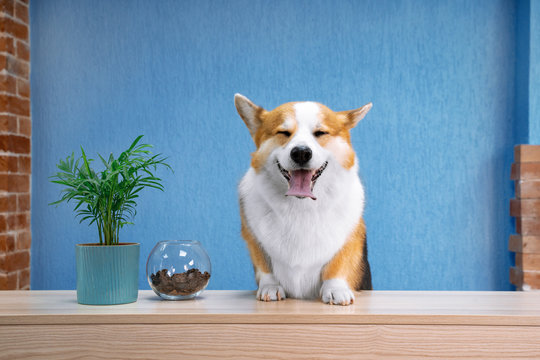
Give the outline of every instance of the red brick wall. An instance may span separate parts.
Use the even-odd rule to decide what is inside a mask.
[[[510,206],[510,215],[516,218],[516,234],[510,237],[509,250],[515,252],[515,266],[510,269],[510,281],[520,290],[527,290],[540,289],[540,145],[517,145],[514,154],[515,161],[512,165],[511,179],[515,181],[515,199],[511,199]]]
[[[30,211],[31,138],[30,97],[30,83],[29,79],[30,65],[29,21],[29,0],[0,0],[0,289],[30,289],[30,248],[31,244]]]

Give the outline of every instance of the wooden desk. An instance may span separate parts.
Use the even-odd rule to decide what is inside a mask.
[[[540,292],[403,292],[379,291],[358,293],[354,306],[345,307],[325,305],[319,302],[294,300],[266,303],[255,301],[253,293],[246,291],[205,291],[203,296],[195,300],[173,302],[161,300],[150,291],[141,291],[137,303],[109,306],[77,305],[75,291],[0,291],[0,359],[34,358],[39,359],[99,358],[106,359],[267,359],[334,359],[389,358],[398,359],[443,358],[505,359],[516,358],[540,359]]]

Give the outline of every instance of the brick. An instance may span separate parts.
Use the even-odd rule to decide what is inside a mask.
[[[29,289],[30,283],[30,269],[25,269],[18,272],[18,289]]]
[[[25,229],[27,229],[29,226],[28,216],[27,213],[18,213],[14,214],[11,214],[7,215],[6,222],[7,220],[7,227],[9,231]]]
[[[5,265],[6,270],[8,273],[11,272],[28,268],[30,265],[30,256],[29,251],[20,251],[6,254]]]
[[[30,100],[16,97],[10,97],[9,110],[9,112],[20,116],[30,117]]]
[[[5,194],[8,190],[8,174],[4,174],[0,173],[0,194]]]
[[[0,234],[0,254],[4,254],[8,252],[12,252],[14,250],[15,246],[14,238],[12,235],[4,234]],[[14,241],[10,244],[8,244],[8,236],[11,236],[11,240],[13,240]],[[9,251],[8,249],[9,247]]]
[[[13,193],[28,193],[30,190],[30,174],[22,174],[9,173],[5,174],[0,174],[0,195],[2,190]]]
[[[32,126],[30,118],[23,117],[19,117],[18,120],[19,124],[18,129],[19,127],[19,134],[22,135],[30,137],[32,132]]]
[[[30,154],[31,152],[31,144],[30,139],[24,137],[11,135],[10,137],[12,141],[12,146],[11,150],[15,153],[22,154]]]
[[[4,75],[0,75],[0,91],[5,92],[7,92],[11,94],[16,94],[17,92],[17,79],[14,77],[7,74],[2,74]]]
[[[531,270],[536,271],[540,271],[540,254],[530,253],[524,253],[516,252],[515,255],[515,266],[521,268],[521,269],[530,271]]]
[[[30,62],[30,47],[26,44],[24,42],[18,41],[16,43],[16,54],[18,58],[25,61]]]
[[[9,172],[16,173],[18,170],[18,165],[19,161],[18,157],[14,156],[4,155],[0,155],[0,172]]]
[[[11,56],[7,56],[6,63],[6,68],[8,73],[12,74],[17,76],[28,80],[29,78],[30,68],[28,63],[21,60],[15,57]]]
[[[14,156],[8,156],[8,168],[9,172],[16,173],[19,171],[19,165],[18,167],[19,161],[18,157]]]
[[[516,145],[514,148],[514,161],[517,163],[522,162],[540,162],[540,145]]]
[[[10,54],[15,55],[16,51],[15,50],[15,42],[12,37],[2,36],[0,36],[0,52],[5,52]]]
[[[5,232],[6,232],[7,228],[7,223],[6,216],[4,215],[0,215],[0,233]]]
[[[9,156],[0,155],[0,172],[4,173],[9,172]]]
[[[7,174],[0,174],[0,193],[9,191],[8,190],[8,179],[9,175]],[[0,231],[1,233],[1,229]]]
[[[540,180],[540,162],[529,162],[525,163],[513,163],[511,166],[511,174],[510,176],[511,180]]]
[[[29,99],[19,98],[13,95],[4,94],[0,94],[0,112],[5,112],[17,115],[29,117],[30,115],[30,103]]]
[[[0,253],[14,252],[15,248],[15,236],[14,236],[10,234],[3,234],[1,235],[0,236]]]
[[[516,286],[520,288],[529,289],[540,289],[540,271],[530,271],[524,270],[518,267],[510,267],[510,282]]]
[[[514,217],[540,217],[540,199],[510,199],[510,215]]]
[[[23,212],[30,211],[31,207],[31,201],[30,194],[18,194],[17,197],[17,211],[19,212]]]
[[[12,115],[0,115],[0,133],[16,133],[18,128],[18,122],[16,117]]]
[[[521,235],[540,235],[540,218],[526,217],[516,217],[516,232]]]
[[[17,285],[18,275],[17,273],[13,273],[9,274],[0,274],[0,290],[13,290],[17,289]]]
[[[510,236],[509,241],[509,251],[515,252],[530,253],[540,253],[540,236],[528,235],[523,236],[515,234]]]
[[[30,98],[30,86],[29,81],[21,80],[22,79],[17,79],[16,88],[17,86],[17,94],[22,97],[26,98]]]
[[[9,36],[0,36],[0,52],[1,52],[12,55],[16,55],[16,40],[12,37],[8,35]]]
[[[29,0],[19,0],[20,3],[25,4],[28,6],[29,4]]]
[[[15,193],[28,193],[30,190],[30,176],[28,175],[19,175],[9,174],[8,177],[8,192]]]
[[[31,235],[30,231],[25,231],[17,233],[16,242],[16,249],[19,250],[29,250],[31,247]],[[527,254],[525,255],[529,255],[531,254]]]
[[[13,194],[5,194],[1,195],[0,196],[0,213],[11,212],[13,212],[17,211],[17,196]]]
[[[30,139],[22,136],[14,135],[0,135],[0,151],[3,151],[20,154],[30,154]]]
[[[4,54],[0,54],[0,71],[7,69],[7,63],[8,55]]]
[[[15,17],[20,20],[26,24],[28,24],[29,17],[28,12],[28,7],[18,2],[15,3],[14,13]]]
[[[19,173],[24,174],[31,174],[31,157],[29,156],[22,156],[18,157],[18,169]]]
[[[509,277],[510,283],[514,285],[519,288],[522,286],[523,282],[523,275],[522,270],[516,267],[510,267]]]
[[[14,11],[15,3],[14,5],[15,0],[0,0],[0,11],[2,14],[6,14],[10,16],[12,16],[14,15]]]
[[[28,41],[28,37],[29,33],[27,25],[21,24],[9,18],[3,17],[0,22],[0,32],[4,32],[10,34],[19,39],[26,41]]]
[[[515,188],[516,198],[524,199],[531,198],[540,198],[540,181],[516,181]]]

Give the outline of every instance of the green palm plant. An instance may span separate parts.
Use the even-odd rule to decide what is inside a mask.
[[[52,182],[66,186],[61,193],[61,198],[49,205],[65,202],[76,201],[75,209],[76,217],[80,217],[80,224],[84,221],[90,221],[89,226],[96,223],[98,228],[100,245],[119,245],[119,232],[122,227],[129,224],[134,224],[130,220],[136,215],[136,200],[139,192],[145,188],[153,188],[163,191],[164,189],[160,179],[153,174],[159,165],[171,169],[161,154],[153,155],[150,150],[151,145],[138,143],[144,135],[140,135],[133,142],[128,149],[121,153],[116,160],[112,153],[106,161],[99,153],[98,155],[105,167],[103,171],[97,173],[90,167],[94,159],[88,159],[82,147],[81,151],[82,155],[77,160],[73,153],[64,160],[60,160],[57,167],[60,171],[50,177]]]

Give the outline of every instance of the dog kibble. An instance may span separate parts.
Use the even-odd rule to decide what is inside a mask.
[[[187,271],[188,272],[174,274],[170,276],[167,269],[162,269],[155,274],[151,274],[151,279],[153,287],[155,290],[163,294],[173,296],[181,295],[185,296],[193,294],[205,288],[211,275],[207,272],[202,273],[199,269],[195,268]]]

